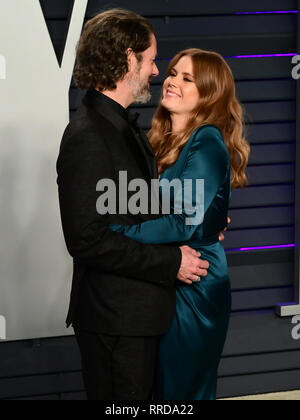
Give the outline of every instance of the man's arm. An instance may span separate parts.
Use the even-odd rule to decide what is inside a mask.
[[[143,281],[155,283],[161,286],[169,287],[174,285],[181,264],[182,254],[179,248],[171,246],[151,245],[141,244],[118,233],[111,231],[108,227],[108,217],[98,214],[96,210],[97,193],[96,186],[100,179],[112,178],[112,169],[105,143],[100,139],[95,139],[95,133],[81,133],[68,139],[61,151],[57,165],[60,206],[63,229],[68,250],[72,257],[91,267],[98,269],[104,272],[109,272]]]

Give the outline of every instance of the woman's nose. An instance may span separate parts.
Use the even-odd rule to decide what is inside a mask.
[[[177,81],[173,79],[171,79],[170,81],[169,79],[168,86],[171,87],[177,87]]]

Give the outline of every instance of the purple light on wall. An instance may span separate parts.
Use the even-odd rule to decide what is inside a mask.
[[[236,58],[240,59],[245,58],[263,58],[280,57],[291,57],[296,56],[299,54],[297,53],[288,53],[284,54],[269,54],[251,55],[247,55],[229,56],[223,58]]]
[[[292,57],[300,55],[297,53],[287,53],[281,54],[277,53],[279,54],[269,54],[251,55],[246,55],[228,56],[222,56],[226,59],[237,58],[235,59],[252,58],[263,58],[282,57]],[[161,61],[165,60],[170,61],[172,60],[172,58],[169,58],[165,59],[157,59],[154,61]]]
[[[240,15],[244,15],[267,14],[297,14],[300,12],[297,10],[292,10],[288,11],[284,10],[286,11],[268,11],[250,12],[235,12],[235,14]]]
[[[268,246],[258,247],[241,248],[235,249],[226,249],[227,252],[240,251],[248,251],[257,250],[270,249],[287,248],[291,248],[296,246],[296,244],[287,244],[285,245]]]

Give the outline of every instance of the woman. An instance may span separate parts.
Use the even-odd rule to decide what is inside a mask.
[[[183,210],[183,214],[174,214],[174,208],[179,205],[174,193],[171,199],[173,213],[154,220],[131,226],[109,225],[112,229],[141,242],[154,244],[173,243],[190,246],[201,253],[201,258],[208,261],[210,265],[208,276],[199,282],[188,284],[178,284],[176,292],[177,299],[176,314],[169,332],[161,339],[158,358],[155,400],[216,400],[216,395],[218,367],[225,343],[231,310],[231,294],[226,255],[217,234],[226,227],[231,188],[243,187],[247,185],[245,170],[249,158],[250,148],[243,136],[243,116],[242,109],[235,95],[235,86],[232,72],[224,60],[219,54],[196,49],[190,49],[180,53],[171,61],[163,88],[162,96],[154,118],[149,137],[156,155],[161,181],[165,179],[171,181],[178,178],[182,181],[192,179],[194,183],[198,179],[204,179],[204,219],[199,223],[186,223],[191,214]],[[201,206],[194,187],[188,205]]]

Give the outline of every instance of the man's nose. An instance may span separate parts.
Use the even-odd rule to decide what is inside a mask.
[[[153,77],[157,77],[159,75],[159,71],[157,66],[155,62],[154,64],[153,71],[152,73]]]

